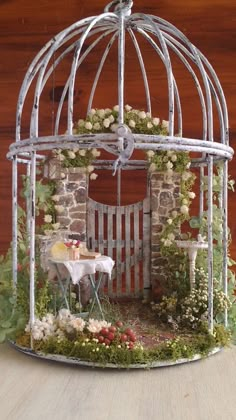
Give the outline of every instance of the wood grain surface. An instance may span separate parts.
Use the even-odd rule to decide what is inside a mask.
[[[15,118],[15,112],[18,93],[26,71],[29,65],[37,53],[49,39],[74,22],[88,16],[96,15],[102,12],[108,1],[104,0],[97,0],[93,2],[82,0],[58,0],[54,1],[42,0],[35,2],[28,0],[0,0],[0,135],[0,253],[4,252],[8,248],[11,236],[11,163],[6,160],[6,155],[9,145],[14,142]],[[133,11],[156,15],[169,21],[184,33],[207,57],[216,71],[225,93],[228,105],[230,124],[230,143],[233,148],[236,140],[236,83],[235,79],[236,59],[236,0],[230,0],[177,0],[150,0],[146,2],[142,0],[134,0]],[[195,135],[199,130],[199,123],[191,90],[186,74],[179,69],[178,73],[181,89],[182,99],[186,106],[184,117],[189,135]],[[132,176],[125,171],[122,183],[122,203],[130,203],[138,201],[145,196],[146,176],[144,172],[138,172]],[[114,86],[114,80],[112,66],[112,59],[104,69],[103,84],[96,98],[96,107],[108,107],[114,105],[117,95],[117,90]],[[105,172],[90,188],[91,197],[102,202],[115,203],[116,180],[109,174]],[[159,95],[154,100],[156,113],[165,119],[165,89],[158,79],[154,70],[153,59],[146,49],[145,58],[151,77],[151,86],[160,83]],[[93,64],[97,58],[95,52],[91,58],[91,62],[84,70],[87,76],[76,94],[76,99],[79,112],[84,112],[88,95],[87,90],[89,77],[93,77]],[[143,105],[142,98],[135,94],[139,87],[139,82],[128,69],[126,81],[129,98],[133,98],[133,106],[138,107]],[[43,102],[42,113],[44,123],[41,128],[42,132],[46,131],[51,119],[50,108],[50,89],[49,87]],[[236,199],[234,193],[229,194],[229,222],[233,238],[236,238],[236,221],[234,216],[236,211]],[[63,75],[59,73],[56,76],[55,85],[59,93],[63,82]],[[236,178],[236,171],[234,160],[230,165],[231,177]],[[236,259],[236,241],[232,243],[232,255]],[[134,59],[132,50],[128,54],[131,63]],[[96,54],[102,54],[100,49]]]

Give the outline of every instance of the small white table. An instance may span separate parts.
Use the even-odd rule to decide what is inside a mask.
[[[103,256],[93,259],[89,259],[67,260],[62,260],[50,259],[49,262],[54,265],[57,274],[59,285],[60,285],[67,308],[69,309],[68,301],[66,295],[71,280],[73,284],[79,284],[80,280],[85,276],[88,276],[89,278],[93,293],[94,294],[89,314],[91,313],[93,309],[96,301],[103,319],[104,317],[98,293],[99,289],[104,273],[108,273],[109,279],[111,279],[111,274],[115,263],[109,256]],[[64,285],[63,284],[62,277],[60,273],[60,265],[64,265],[66,268],[69,274]],[[99,276],[96,282],[95,277],[96,272],[99,272]]]

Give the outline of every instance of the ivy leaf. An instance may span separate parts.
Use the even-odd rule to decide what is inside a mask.
[[[200,218],[196,216],[195,216],[191,218],[189,222],[191,228],[200,228]]]

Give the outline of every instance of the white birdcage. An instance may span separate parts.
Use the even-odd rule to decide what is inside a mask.
[[[85,149],[96,148],[107,151],[115,156],[114,161],[102,161],[103,165],[112,166],[114,172],[128,166],[134,169],[146,166],[146,162],[135,160],[132,156],[134,151],[141,150],[165,151],[169,150],[193,152],[192,165],[199,173],[199,215],[207,208],[208,214],[208,273],[209,329],[213,331],[213,232],[212,228],[213,212],[213,177],[215,164],[222,161],[223,169],[220,206],[223,211],[222,232],[223,254],[222,276],[224,290],[227,294],[227,201],[228,161],[233,157],[233,149],[229,147],[227,107],[223,91],[214,69],[203,54],[187,39],[185,35],[168,22],[158,17],[141,13],[130,13],[134,2],[114,0],[106,6],[102,14],[83,19],[73,24],[51,39],[39,52],[27,70],[20,92],[17,105],[16,126],[16,142],[10,146],[8,158],[12,160],[13,170],[13,243],[14,283],[17,279],[17,194],[18,165],[23,163],[27,166],[30,177],[30,201],[28,211],[28,220],[30,240],[30,289],[31,293],[30,320],[34,321],[35,223],[35,214],[34,210],[36,170],[37,162],[45,159],[45,154],[54,149],[73,149],[79,146]],[[107,66],[112,66],[112,77],[115,85],[111,93],[112,101],[115,96],[118,107],[118,126],[115,132],[74,134],[72,125],[78,119],[81,105],[78,99],[81,90],[85,90],[86,113],[89,114],[96,105],[95,99],[99,98],[99,103],[104,103],[103,108],[107,108],[107,97],[103,98],[99,82]],[[132,132],[125,122],[125,103],[129,103],[141,105],[145,112],[152,117],[152,108],[156,109],[161,80],[165,90],[165,99],[163,103],[168,121],[168,135],[154,135]],[[174,73],[176,66],[182,66],[185,72],[188,85],[192,82],[191,95],[195,95],[199,107],[198,120],[199,132],[190,137],[184,133],[192,132],[188,121],[185,129],[184,109],[188,104],[181,99],[183,79],[179,88],[178,75]],[[155,56],[158,63],[154,81],[149,82],[149,76],[144,57],[147,51]],[[127,75],[126,64],[129,72],[134,78],[138,70],[141,76],[140,91],[135,93],[135,97],[128,94],[128,85],[131,80]],[[46,121],[45,112],[40,112],[47,106],[44,95],[48,96],[51,91],[50,110]],[[59,74],[59,83],[63,84],[59,98],[55,98],[55,86]],[[207,190],[207,200],[204,199],[203,179],[207,174],[208,179]],[[109,60],[111,51],[116,51],[117,62],[113,63],[113,58]],[[89,89],[87,81],[93,70],[93,81]],[[131,61],[126,53],[128,48],[132,48]],[[90,66],[85,62],[92,54],[93,60]],[[64,68],[65,78],[62,83],[60,78]],[[134,51],[136,55],[136,60],[132,66]],[[155,63],[150,71],[155,74]],[[29,133],[25,135],[26,127],[29,127]],[[160,78],[161,70],[164,77]]]

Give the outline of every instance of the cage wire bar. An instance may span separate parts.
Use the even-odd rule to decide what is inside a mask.
[[[45,157],[39,153],[59,149],[72,149],[76,147],[87,149],[93,147],[103,149],[113,154],[116,161],[97,161],[97,167],[118,170],[118,187],[120,191],[120,179],[121,169],[146,168],[146,163],[132,160],[133,150],[171,150],[201,153],[201,157],[192,159],[192,166],[199,168],[200,183],[199,200],[199,214],[202,215],[207,205],[208,219],[208,320],[209,331],[213,332],[213,236],[212,231],[213,209],[213,179],[214,165],[220,161],[224,163],[222,188],[223,230],[222,234],[223,252],[222,279],[224,292],[227,293],[227,245],[228,241],[227,222],[227,196],[228,162],[233,156],[233,149],[229,147],[228,116],[226,102],[222,88],[214,69],[203,54],[173,25],[161,18],[143,13],[132,13],[133,1],[116,0],[109,3],[102,14],[82,19],[62,31],[47,43],[35,57],[26,73],[18,98],[16,116],[16,141],[10,146],[7,157],[12,160],[13,182],[12,188],[13,204],[13,281],[15,286],[17,281],[17,206],[18,164],[26,163],[30,177],[30,202],[27,213],[27,223],[29,227],[30,247],[30,324],[33,325],[35,310],[34,294],[35,241],[35,187],[37,162]],[[142,37],[151,47],[164,65],[167,81],[168,92],[169,136],[137,134],[130,133],[124,123],[125,77],[125,55],[126,33],[131,40],[138,59],[143,81],[147,113],[152,113],[151,93],[141,47],[136,36]],[[107,43],[98,67],[88,100],[87,113],[91,111],[98,83],[111,48],[117,42],[118,66],[117,73],[118,87],[119,127],[115,133],[73,135],[74,109],[74,91],[77,73],[86,58],[104,39]],[[170,52],[175,54],[192,77],[200,103],[202,119],[202,132],[198,138],[183,137],[183,120],[181,98],[172,67]],[[54,132],[50,135],[44,136],[39,135],[39,121],[40,99],[47,82],[60,64],[70,53],[74,53],[69,76],[65,83],[55,116]],[[22,138],[22,116],[29,91],[33,82],[36,83],[29,121],[29,138]],[[60,134],[60,126],[63,106],[68,96],[66,134]],[[214,140],[213,105],[215,105],[220,129],[220,141]],[[204,200],[203,180],[205,173],[207,167],[208,181],[207,203]],[[227,310],[225,316],[225,324],[227,327]],[[121,203],[118,191],[118,205]],[[177,131],[179,137],[174,136]]]

